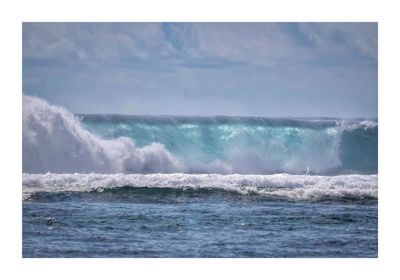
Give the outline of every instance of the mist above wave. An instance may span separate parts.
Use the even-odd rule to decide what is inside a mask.
[[[181,169],[177,159],[160,143],[154,143],[138,149],[132,140],[126,137],[110,140],[104,139],[82,128],[81,124],[73,114],[62,107],[51,105],[42,99],[25,95],[23,95],[23,171],[30,173],[42,173],[50,171],[59,173],[68,172],[101,172],[106,173],[127,172],[175,172]]]

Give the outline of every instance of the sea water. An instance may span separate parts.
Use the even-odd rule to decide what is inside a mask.
[[[324,118],[312,119],[215,116],[211,117],[92,115],[76,115],[60,107],[51,105],[39,98],[23,96],[23,257],[377,257],[377,203],[378,199],[377,154],[378,125],[376,119],[339,119]]]

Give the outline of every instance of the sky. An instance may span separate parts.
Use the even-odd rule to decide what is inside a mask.
[[[223,115],[279,117],[339,117],[343,118],[360,117],[377,118],[378,84],[378,23],[170,23],[23,23],[23,93],[43,98],[53,104],[60,105],[75,113],[139,114],[144,115]]]

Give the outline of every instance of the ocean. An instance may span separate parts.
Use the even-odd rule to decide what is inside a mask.
[[[23,258],[104,257],[172,257],[176,258],[193,257],[229,258],[302,257],[322,258],[339,257],[376,258],[378,254],[378,119],[278,118],[219,116],[208,117],[184,116],[76,115],[61,107],[52,105],[41,99],[23,95],[23,152],[22,197],[23,219]]]

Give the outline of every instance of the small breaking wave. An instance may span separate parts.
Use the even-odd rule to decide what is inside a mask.
[[[311,201],[348,199],[354,201],[369,199],[376,200],[378,196],[377,175],[353,175],[319,176],[279,174],[269,175],[244,175],[234,174],[230,175],[210,174],[185,174],[181,173],[173,174],[57,174],[48,173],[44,174],[29,174],[23,173],[23,198],[28,201],[37,193],[58,193],[63,192],[96,193],[124,188],[135,190],[146,188],[165,192],[177,190],[182,192],[189,191],[220,191],[245,195],[258,195],[262,197],[291,200],[311,200]]]

